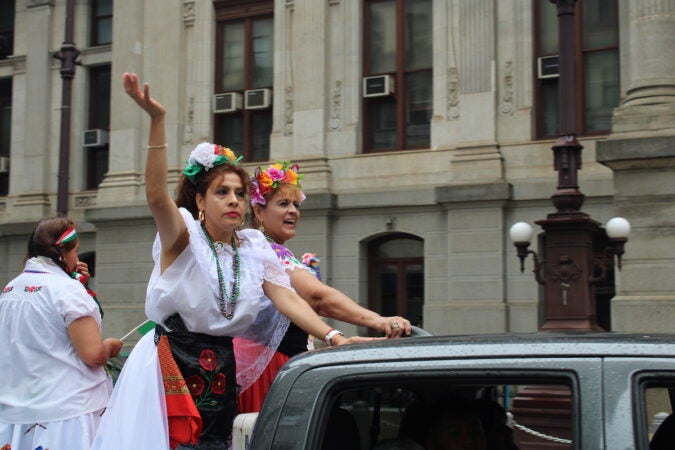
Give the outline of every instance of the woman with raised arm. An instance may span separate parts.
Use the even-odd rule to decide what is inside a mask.
[[[104,368],[109,358],[118,355],[123,343],[115,338],[101,339],[101,314],[97,303],[80,281],[72,278],[77,274],[88,277],[87,265],[78,259],[79,239],[73,221],[63,217],[41,219],[28,240],[24,271],[7,284],[0,294],[0,370],[4,387],[0,392],[0,447],[15,449],[34,449],[38,448],[84,450],[89,449],[101,415],[109,399],[111,386]]]
[[[369,340],[361,337],[346,338],[324,323],[292,289],[287,275],[262,234],[256,230],[238,230],[245,218],[249,177],[232,151],[218,145],[202,143],[193,150],[179,182],[175,202],[167,192],[167,150],[164,107],[152,98],[147,82],[141,89],[136,75],[127,73],[123,75],[124,90],[151,118],[146,165],[146,198],[158,230],[153,249],[155,264],[147,289],[145,314],[159,326],[138,343],[122,371],[94,444],[95,449],[139,448],[164,450],[184,444],[190,448],[217,450],[229,448],[238,390],[247,388],[269,361],[289,323],[279,312],[312,334],[326,337],[332,345]],[[238,336],[256,344],[245,348],[250,354],[235,359],[232,339]],[[276,308],[265,308],[269,298]]]
[[[305,253],[300,261],[284,244],[294,237],[301,216],[300,211],[302,202],[307,198],[301,189],[299,167],[289,162],[280,162],[270,165],[267,169],[257,168],[250,185],[250,201],[253,211],[253,226],[262,232],[282,263],[290,278],[292,287],[313,309],[319,315],[375,330],[390,338],[397,338],[411,333],[411,323],[406,319],[398,316],[384,317],[373,311],[366,309],[344,294],[322,282],[317,257],[311,253]],[[295,324],[291,323],[278,349],[267,368],[250,388],[242,392],[239,399],[241,412],[254,412],[259,411],[269,388],[277,372],[289,358],[308,350],[308,334]]]

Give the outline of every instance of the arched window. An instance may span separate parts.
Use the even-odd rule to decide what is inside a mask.
[[[369,308],[385,316],[398,315],[405,317],[410,320],[412,324],[419,327],[423,327],[424,281],[424,243],[422,239],[408,234],[392,234],[374,240],[368,244],[369,290]]]

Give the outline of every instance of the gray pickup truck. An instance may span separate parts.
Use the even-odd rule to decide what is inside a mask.
[[[430,337],[418,337],[325,349],[298,356],[287,363],[277,377],[258,417],[238,416],[240,445],[250,450],[318,450],[421,449],[433,447],[429,444],[439,413],[458,405],[465,409],[464,415],[480,417],[484,447],[468,447],[494,449],[518,448],[522,450],[558,448],[592,450],[675,449],[675,421],[672,414],[675,397],[675,336],[602,333],[538,333],[532,334]],[[508,427],[507,443],[494,441],[494,429]],[[242,433],[241,424],[247,421],[253,435]]]

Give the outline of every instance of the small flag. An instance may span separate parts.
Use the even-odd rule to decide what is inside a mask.
[[[156,324],[155,322],[151,321],[147,321],[147,322],[138,327],[137,330],[141,335],[144,335],[155,328]]]
[[[130,331],[119,339],[123,341],[136,331],[142,335],[146,334],[150,331],[156,327],[156,323],[148,319],[145,320],[145,321],[135,327]]]

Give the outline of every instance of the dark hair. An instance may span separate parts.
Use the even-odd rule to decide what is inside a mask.
[[[214,167],[207,171],[203,170],[193,178],[194,183],[182,173],[175,194],[176,199],[175,201],[178,207],[183,207],[189,211],[196,220],[198,217],[198,209],[196,201],[196,194],[206,195],[208,188],[214,179],[227,173],[233,173],[239,176],[241,180],[244,192],[248,193],[250,182],[249,175],[242,166],[225,163]]]
[[[78,239],[59,245],[55,243],[63,233],[69,228],[75,228],[75,223],[70,219],[63,217],[55,217],[53,218],[45,218],[40,221],[32,232],[27,243],[27,252],[25,260],[38,256],[48,257],[52,260],[65,271],[67,270],[61,254],[65,251],[69,251],[76,247]]]

